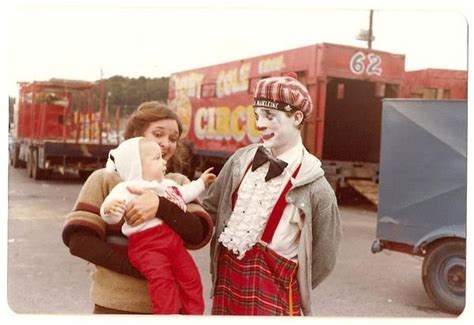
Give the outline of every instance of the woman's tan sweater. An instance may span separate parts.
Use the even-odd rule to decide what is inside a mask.
[[[129,263],[127,255],[127,239],[121,232],[121,223],[113,225],[107,225],[100,216],[99,208],[107,195],[120,180],[118,174],[107,172],[103,168],[91,174],[81,190],[72,212],[67,215],[62,235],[63,241],[70,249],[72,254],[82,258],[96,265],[96,270],[92,273],[91,296],[92,303],[106,308],[133,313],[151,313],[151,305],[147,290],[147,284],[142,275]],[[193,203],[188,204],[186,214],[165,199],[161,198],[157,215],[166,223],[181,235],[188,249],[198,249],[206,245],[210,240],[213,228],[211,218],[199,204]],[[171,177],[180,184],[190,180],[180,175],[173,174]]]

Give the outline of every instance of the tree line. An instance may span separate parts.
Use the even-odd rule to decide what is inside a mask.
[[[168,87],[169,77],[154,78],[147,78],[143,77],[135,78],[131,78],[120,76],[114,76],[104,81],[106,94],[108,99],[109,114],[114,114],[118,106],[121,108],[120,116],[127,116],[137,108],[140,103],[153,100],[164,102],[166,103],[168,95]]]

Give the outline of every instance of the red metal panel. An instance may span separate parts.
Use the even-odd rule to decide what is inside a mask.
[[[325,97],[326,87],[325,81],[320,81],[315,84],[310,85],[308,88],[309,93],[312,99],[316,99],[313,102],[313,111],[311,115],[307,120],[304,125],[303,132],[303,142],[306,148],[311,152],[321,157],[323,140],[324,128]]]
[[[35,131],[37,115],[36,113],[37,109],[36,102],[37,93],[37,89],[36,85],[33,85],[33,97],[32,95],[33,100],[33,104],[31,105],[31,109],[30,114],[31,112],[30,123],[30,128],[29,133],[31,138],[35,139],[36,137]]]
[[[184,137],[192,141],[195,149],[210,152],[219,152],[223,154],[230,154],[237,149],[250,143],[259,142],[260,138],[255,126],[254,114],[252,105],[253,99],[253,87],[258,79],[264,77],[281,75],[289,71],[302,73],[307,79],[311,76],[309,72],[314,70],[315,45],[266,55],[173,74],[170,79],[169,98],[170,105],[176,109],[185,129]],[[201,86],[215,84],[215,96],[202,98]]]
[[[382,83],[401,84],[404,74],[404,55],[348,46],[323,43],[299,48],[187,71],[171,74],[168,99],[171,107],[175,108],[185,128],[184,138],[190,139],[195,149],[217,154],[230,153],[247,144],[260,141],[256,131],[252,106],[252,88],[259,78],[284,74],[289,71],[298,72],[303,76],[310,91],[315,109],[314,120],[310,120],[304,131],[305,141],[312,151],[321,157],[323,142],[326,93],[326,81],[328,77],[359,79]],[[207,86],[205,94],[210,95],[215,88],[215,96],[203,96],[201,89],[203,85]]]
[[[105,94],[104,81],[102,80],[100,81],[100,85],[99,92],[100,90],[99,101],[100,101],[99,104],[100,115],[99,120],[102,121],[104,117],[105,109]],[[102,123],[99,123],[99,144],[102,144],[102,133],[103,127]]]
[[[95,84],[89,82],[71,81],[60,79],[51,79],[50,81],[44,82],[20,83],[18,113],[17,138],[24,139],[33,139],[37,141],[48,140],[57,140],[86,143],[89,142],[96,143],[100,143],[100,132],[103,114],[100,114],[100,108],[103,110],[103,106],[99,108],[94,109],[94,105],[92,94]],[[82,129],[80,121],[85,121],[84,116],[80,116],[81,107],[88,110],[89,120],[83,126],[88,128],[89,139],[85,139],[86,130]],[[79,105],[76,110],[74,117],[72,104],[75,95]],[[82,97],[82,101],[78,100]]]
[[[427,98],[429,97],[441,99],[467,99],[467,71],[458,70],[436,69],[422,69],[424,70],[406,71],[405,78],[402,88],[401,95],[408,98],[417,97]]]
[[[232,101],[227,101],[227,99],[218,100],[200,99],[193,99],[188,107],[191,108],[189,113],[183,113],[183,105],[178,112],[183,121],[187,122],[188,138],[191,139],[196,149],[213,151],[232,152],[236,149],[247,144],[260,141],[260,137],[256,129],[253,108],[248,94],[241,95],[235,95]],[[232,105],[232,103],[247,103],[247,105],[243,104]]]
[[[47,110],[46,112],[47,106],[46,108],[47,104],[46,103],[42,103],[37,106],[38,107],[39,115],[38,113],[40,127],[37,129],[39,130],[38,134],[40,138],[45,138],[45,127],[46,121],[50,121],[49,120],[46,116]],[[49,128],[46,130],[50,130]]]
[[[360,48],[348,46],[324,43],[320,45],[322,57],[318,62],[318,75],[320,76],[367,80],[377,82],[382,82],[394,84],[399,84],[403,81],[405,70],[405,56],[371,49]]]
[[[323,154],[324,132],[325,111],[326,107],[326,89],[327,89],[325,81],[318,81],[318,88],[317,102],[316,106],[318,119],[317,117],[318,125],[317,123],[316,144],[316,151],[314,152],[316,156],[322,158]]]

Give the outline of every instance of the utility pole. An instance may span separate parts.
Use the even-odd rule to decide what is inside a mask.
[[[368,39],[368,48],[371,49],[372,49],[372,43],[373,31],[372,27],[373,23],[373,10],[370,10],[369,22]]]
[[[356,39],[362,41],[366,41],[367,43],[368,49],[372,49],[372,42],[376,39],[373,35],[373,14],[374,10],[370,10],[369,19],[369,29],[362,29],[360,30],[358,35],[356,35]]]

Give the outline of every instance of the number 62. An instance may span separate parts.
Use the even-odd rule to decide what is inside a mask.
[[[376,75],[380,76],[382,72],[382,68],[380,67],[382,60],[379,56],[373,53],[370,53],[366,55],[362,52],[357,52],[351,57],[350,64],[350,70],[355,74],[359,75],[365,72],[369,75]],[[368,62],[367,68],[365,64],[366,58]]]

